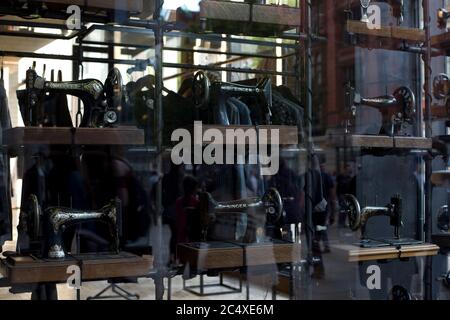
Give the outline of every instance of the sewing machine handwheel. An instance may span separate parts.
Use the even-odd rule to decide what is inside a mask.
[[[401,104],[403,108],[402,112],[403,112],[405,118],[410,119],[414,119],[416,115],[416,101],[414,93],[409,87],[401,87],[395,90],[393,95]]]
[[[406,288],[403,287],[398,285],[396,285],[391,289],[390,296],[390,300],[397,301],[407,301],[412,300],[412,296],[411,295]]]
[[[358,201],[356,197],[352,195],[349,194],[345,195],[341,203],[341,210],[347,215],[349,222],[349,226],[352,231],[354,231],[358,230],[360,226],[361,214],[361,209]]]
[[[118,120],[118,116],[116,112],[117,111],[110,110],[108,111],[106,111],[104,115],[104,123],[107,125],[111,125],[115,124]]]
[[[194,102],[195,108],[206,108],[209,102],[210,96],[210,82],[208,78],[204,72],[200,71],[195,74],[193,82],[192,91]]]
[[[42,212],[37,198],[35,195],[31,195],[28,200],[25,206],[25,211],[27,214],[27,227],[29,235],[32,239],[37,239],[40,235],[40,229]]]
[[[450,87],[450,78],[445,74],[442,73],[434,77],[433,82],[433,94],[436,99],[440,100],[444,99],[448,96]]]
[[[437,222],[438,224],[438,229],[444,232],[448,232],[450,229],[450,221],[449,210],[447,205],[445,205],[440,208],[438,212]]]
[[[280,194],[275,188],[271,188],[263,197],[263,199],[262,199],[266,209],[267,220],[272,223],[276,223],[277,222],[281,219],[283,212],[283,202]]]

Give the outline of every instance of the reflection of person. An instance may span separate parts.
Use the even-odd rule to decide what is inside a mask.
[[[200,224],[198,210],[199,203],[198,194],[198,183],[197,179],[191,176],[186,176],[183,181],[183,195],[176,200],[176,243],[186,243],[192,241],[198,240]]]
[[[336,191],[335,183],[332,176],[326,171],[325,162],[326,164],[326,159],[322,157],[320,165],[323,193],[323,198],[327,201],[327,205],[325,211],[319,212],[315,212],[313,216],[313,222],[315,229],[315,241],[320,249],[320,243],[322,240],[324,247],[323,253],[327,253],[330,252],[328,234],[327,225],[333,225],[335,220],[335,214],[337,210]]]
[[[182,194],[181,187],[181,183],[183,179],[184,175],[184,169],[182,166],[171,164],[170,170],[162,179],[162,204],[164,209],[163,214],[163,223],[169,225],[172,233],[174,236],[176,233],[176,229],[175,225],[176,221],[176,212],[175,207],[176,201]],[[175,237],[172,237],[171,244],[171,249],[173,253],[175,249]],[[156,187],[153,191],[155,195],[154,197],[156,200]]]
[[[297,224],[301,222],[302,212],[301,208],[303,192],[303,179],[297,174],[289,168],[284,159],[280,159],[280,164],[279,171],[269,182],[269,186],[276,188],[279,192],[284,201],[284,208],[286,215],[284,221],[284,225]]]

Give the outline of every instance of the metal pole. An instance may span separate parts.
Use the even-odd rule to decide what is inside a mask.
[[[154,29],[155,37],[155,100],[156,117],[155,121],[156,129],[156,142],[157,154],[156,161],[158,173],[162,173],[163,136],[163,103],[162,99],[163,85],[163,59],[164,25],[161,16],[161,9],[164,3],[164,0],[156,0],[154,18],[157,23]],[[155,285],[155,296],[156,300],[162,300],[164,295],[164,275],[166,268],[163,258],[163,239],[162,216],[163,209],[162,200],[162,179],[159,179],[156,190],[156,230],[155,243],[153,244],[154,264],[156,274],[154,279]]]
[[[306,59],[305,63],[306,75],[306,107],[307,121],[306,125],[307,143],[306,147],[308,156],[307,155],[306,177],[305,184],[306,192],[305,201],[306,223],[307,256],[306,272],[306,277],[309,273],[309,269],[313,261],[313,254],[312,249],[314,232],[312,219],[313,209],[312,196],[313,192],[312,188],[313,152],[312,106],[313,102],[312,85],[313,85],[312,78],[312,37],[310,36],[312,33],[312,5],[311,0],[306,0],[306,33],[308,36],[305,44],[306,52]],[[307,298],[311,299],[309,287],[307,291],[309,293]]]
[[[432,138],[431,115],[431,104],[432,100],[431,93],[431,78],[432,74],[431,65],[431,35],[430,24],[431,20],[430,11],[430,5],[429,0],[423,0],[422,4],[423,6],[424,21],[425,41],[426,52],[423,58],[424,60],[424,69],[425,76],[424,80],[425,102],[425,134],[427,138]],[[425,197],[425,215],[424,234],[426,242],[431,243],[432,223],[432,189],[431,185],[432,163],[432,158],[430,155],[425,158],[425,183],[424,187]],[[426,260],[424,278],[425,296],[425,300],[431,300],[432,298],[433,283],[432,270],[432,257],[427,257]]]

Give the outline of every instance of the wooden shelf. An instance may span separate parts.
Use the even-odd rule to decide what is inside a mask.
[[[442,171],[437,171],[433,172],[431,177],[431,181],[435,186],[444,187],[449,187],[450,185],[450,171],[444,170]]]
[[[432,46],[435,48],[440,49],[444,51],[445,55],[449,56],[450,54],[450,32],[446,32],[441,34],[433,36],[432,35],[431,42]]]
[[[302,12],[300,8],[284,5],[252,4],[233,1],[213,0],[199,1],[200,12],[189,11],[187,12],[180,7],[176,13],[176,21],[185,28],[190,31],[199,33],[204,32],[211,32],[217,34],[236,34],[238,35],[271,37],[301,26]]]
[[[450,247],[450,231],[449,233],[445,233],[437,234],[432,235],[432,242],[440,247],[444,249],[449,249]]]
[[[72,144],[79,145],[143,145],[145,142],[144,131],[133,127],[103,128],[78,128],[74,129],[68,128],[53,128],[25,127],[19,127],[10,129],[4,131],[3,140],[4,144],[10,146],[33,145],[68,145]]]
[[[423,30],[416,28],[412,28],[393,26],[381,26],[380,29],[369,29],[366,23],[356,20],[347,20],[347,32],[352,33],[364,35],[371,37],[376,37],[389,38],[402,41],[409,41],[417,43],[425,42],[425,33]]]
[[[83,8],[88,9],[102,9],[114,11],[124,11],[134,13],[141,13],[143,10],[143,0],[123,0],[119,1],[103,0],[46,0],[45,2],[48,4],[59,4],[64,5],[66,9],[69,5],[77,5]],[[31,0],[37,2],[42,0]]]
[[[394,137],[370,135],[341,135],[339,136],[332,136],[330,143],[335,146],[352,148],[371,149],[389,149],[410,150],[414,149],[427,150],[432,150],[432,139],[416,137],[402,137],[398,136]]]
[[[433,256],[438,254],[439,248],[438,246],[434,244],[422,244],[420,245],[415,245],[401,246],[400,249],[394,246],[377,248],[363,248],[353,245],[337,245],[333,246],[344,258],[347,262],[373,261],[380,260],[392,260],[415,257]]]
[[[425,33],[423,30],[416,28],[410,28],[394,26],[382,26],[378,29],[369,29],[366,23],[356,20],[347,20],[347,32],[353,34],[361,36],[358,46],[363,47],[371,47],[369,48],[377,47],[392,50],[403,50],[402,48],[405,44],[416,45],[425,42]]]
[[[251,5],[247,3],[243,3],[227,1],[208,0],[208,1],[200,1],[200,17],[203,19],[211,19],[253,23],[259,23],[277,25],[285,25],[293,27],[297,27],[301,25],[301,12],[300,8],[276,5],[263,5],[257,4]]]
[[[25,284],[54,282],[59,283],[65,283],[70,275],[67,272],[67,268],[71,265],[79,265],[80,260],[83,264],[81,277],[83,281],[94,281],[114,278],[131,277],[143,277],[149,274],[153,265],[153,258],[149,256],[142,257],[124,252],[114,255],[97,255],[93,254],[79,255],[72,257],[68,257],[62,260],[41,259],[31,256],[16,256],[0,260],[0,271],[10,284]]]
[[[219,269],[224,270],[249,266],[259,266],[284,263],[296,262],[300,260],[301,246],[300,244],[281,241],[259,244],[247,244],[224,242],[211,242],[180,244],[177,249],[177,257],[182,264],[188,264],[194,269],[201,272],[209,270]]]
[[[448,119],[449,117],[449,115],[447,111],[447,108],[444,106],[436,104],[434,104],[431,108],[432,117],[435,119]]]

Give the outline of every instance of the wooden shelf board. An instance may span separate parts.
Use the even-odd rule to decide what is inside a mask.
[[[445,106],[434,104],[431,109],[432,117],[436,119],[448,119],[449,117],[449,115]]]
[[[9,146],[32,145],[69,145],[73,143],[76,145],[143,145],[145,142],[144,131],[133,127],[103,128],[75,128],[74,138],[72,128],[58,128],[19,127],[10,129],[4,131],[3,140],[4,144]]]
[[[389,247],[373,248],[362,248],[355,245],[336,245],[332,247],[344,254],[345,259],[349,262],[371,261],[380,260],[391,260],[414,257],[432,256],[437,255],[439,248],[436,244],[422,244],[420,245],[413,245],[403,246],[399,249],[393,246]]]
[[[125,11],[135,13],[139,13],[143,11],[143,0],[123,0],[119,1],[103,0],[46,0],[46,3],[51,4],[59,4],[67,6],[73,5],[77,5],[84,8],[93,9],[103,9],[115,11]],[[31,0],[37,2],[42,0]]]
[[[251,23],[249,22],[277,25],[285,25],[293,27],[297,27],[301,25],[301,12],[300,8],[276,5],[261,5],[257,4],[251,5],[247,3],[226,1],[221,1],[209,0],[200,2],[200,17],[203,19],[212,19],[221,20]]]
[[[402,137],[398,136],[394,137],[385,136],[367,135],[343,135],[339,136],[331,136],[331,144],[336,146],[343,147],[367,149],[371,148],[390,149],[399,149],[403,150],[412,149],[421,149],[428,150],[432,148],[432,141],[431,139],[416,137]]]
[[[220,269],[224,270],[232,268],[238,268],[246,266],[258,266],[283,263],[295,262],[300,260],[301,246],[299,243],[277,242],[266,244],[251,244],[247,245],[227,242],[203,242],[199,248],[199,243],[193,244],[180,244],[177,248],[177,257],[183,265],[187,263],[193,268],[199,271],[204,271],[212,269]]]
[[[446,187],[450,186],[450,171],[442,170],[444,171],[437,171],[433,172],[431,177],[431,181],[434,185],[442,187]]]
[[[144,277],[150,272],[153,265],[153,258],[150,256],[141,257],[130,253],[123,252],[116,255],[101,256],[97,255],[84,255],[76,256],[62,260],[40,259],[30,256],[21,256],[2,259],[0,263],[0,271],[10,284],[20,284],[43,283],[53,282],[62,283],[66,282],[70,274],[67,273],[67,268],[71,265],[77,265],[80,259],[83,265],[81,277],[83,281],[91,281],[127,277]]]
[[[449,48],[450,44],[450,32],[447,32],[437,35],[431,37],[431,42],[432,46],[440,48],[445,48],[443,49]]]
[[[352,33],[364,35],[373,37],[377,37],[388,38],[396,40],[416,42],[425,42],[425,33],[423,30],[416,28],[411,28],[392,26],[381,26],[380,29],[369,29],[366,23],[356,20],[347,20],[347,32]]]

